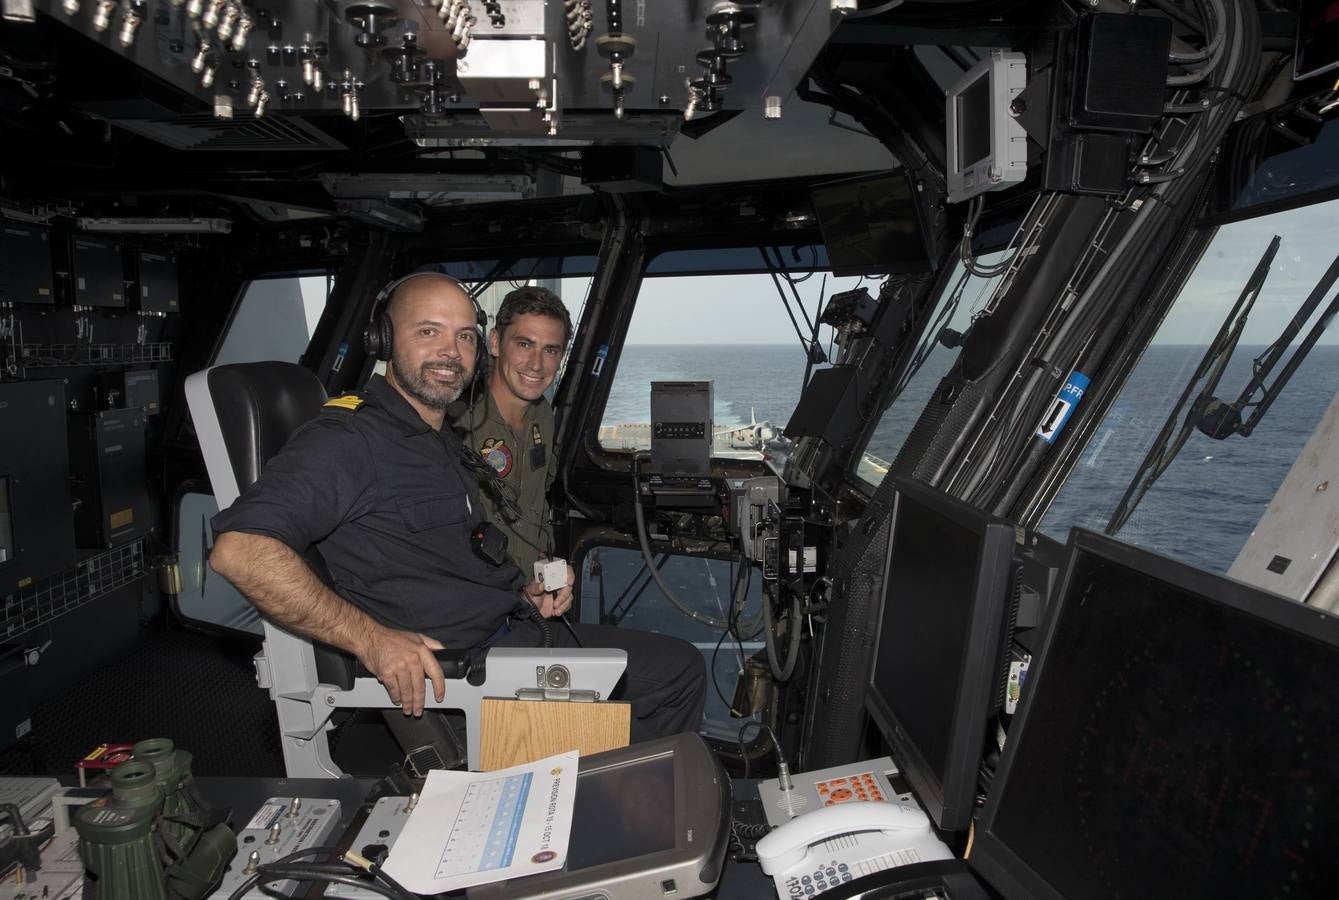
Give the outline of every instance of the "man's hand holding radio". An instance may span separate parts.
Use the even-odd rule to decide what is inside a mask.
[[[571,608],[575,575],[574,570],[563,559],[539,559],[534,565],[534,580],[525,587],[524,592],[528,600],[534,604],[543,618],[554,618],[564,614]]]

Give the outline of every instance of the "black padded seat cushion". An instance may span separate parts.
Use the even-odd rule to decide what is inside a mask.
[[[258,478],[264,466],[303,424],[316,416],[327,397],[324,387],[314,374],[298,365],[282,362],[256,362],[213,367],[208,373],[209,391],[218,417],[226,448],[239,488],[243,491]]]

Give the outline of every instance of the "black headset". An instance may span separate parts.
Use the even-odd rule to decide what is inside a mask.
[[[393,348],[393,325],[385,310],[391,296],[403,284],[420,277],[432,277],[444,279],[454,284],[469,298],[475,312],[476,326],[478,333],[478,348],[476,352],[475,379],[487,362],[488,351],[485,344],[487,316],[475,297],[456,279],[443,273],[427,271],[412,273],[393,280],[382,288],[375,298],[371,307],[368,323],[363,335],[363,345],[366,353],[383,362],[391,359]]]

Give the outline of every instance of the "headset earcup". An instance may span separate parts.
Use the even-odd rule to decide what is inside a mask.
[[[390,318],[383,313],[378,312],[365,330],[363,337],[363,344],[365,353],[381,361],[390,360],[392,336]]]
[[[489,347],[487,341],[487,330],[488,316],[476,298],[471,295],[470,298],[476,314],[476,354],[475,369],[469,382],[464,389],[466,393],[472,396],[474,387],[485,382],[490,356]]]
[[[377,327],[379,344],[378,359],[382,361],[391,360],[393,348],[393,327],[389,316],[382,312],[377,316]]]

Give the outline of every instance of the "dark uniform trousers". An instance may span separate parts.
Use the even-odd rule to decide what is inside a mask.
[[[680,639],[654,633],[603,625],[573,624],[572,628],[584,647],[622,649],[628,653],[627,669],[611,699],[628,702],[631,706],[631,739],[633,743],[684,732],[696,732],[701,721],[706,694],[706,674],[703,656],[692,644]],[[542,639],[539,627],[526,619],[512,619],[510,631],[493,642],[493,646],[541,646]],[[560,619],[547,621],[555,648],[573,648],[578,645]]]

